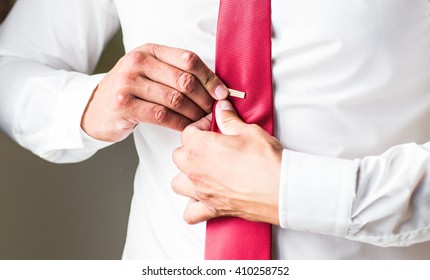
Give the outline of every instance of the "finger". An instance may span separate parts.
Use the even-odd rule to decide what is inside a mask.
[[[191,120],[171,110],[164,106],[135,98],[131,100],[129,108],[128,117],[132,122],[137,123],[149,123],[180,131],[183,131],[191,122]]]
[[[205,147],[210,141],[216,141],[216,139],[221,134],[216,133],[212,133],[208,132],[211,127],[212,119],[211,121],[212,114],[210,114],[193,123],[192,123],[185,128],[181,135],[181,141],[182,145],[187,147],[192,148],[196,151],[204,152]],[[211,138],[216,138],[212,140]]]
[[[185,174],[181,172],[172,179],[171,185],[174,192],[179,195],[196,199],[197,198],[194,185],[188,178]]]
[[[218,100],[227,98],[228,94],[227,88],[224,84],[206,65],[200,58],[200,57],[193,52],[175,48],[168,47],[160,45],[150,45],[154,56],[161,60],[187,72],[193,74],[200,82],[206,90],[213,98]]]
[[[197,132],[205,131],[209,131],[211,127],[212,117],[212,113],[211,113],[202,118],[186,127],[181,135],[181,142],[184,146],[187,143],[189,139],[193,137],[193,135]]]
[[[204,131],[208,131],[211,129],[212,117],[212,113],[210,113],[196,121],[196,122],[190,124],[186,129]]]
[[[204,87],[200,83],[198,79],[192,74],[177,68],[154,57],[148,54],[141,53],[135,55],[136,51],[130,56],[139,58],[131,58],[132,62],[132,66],[136,72],[140,73],[140,75],[153,81],[175,89],[181,92],[191,99],[195,103],[206,112],[210,112],[213,104],[213,100]],[[136,61],[140,59],[140,63]]]
[[[217,102],[216,109],[216,121],[219,128],[222,134],[229,135],[238,135],[245,126],[246,124],[240,119],[235,110],[232,104],[227,100],[221,100]]]
[[[156,82],[150,80],[146,78],[140,78],[134,85],[130,90],[132,90],[134,96],[147,101],[165,106],[175,112],[184,116],[193,121],[197,121],[207,114],[195,103],[185,95],[179,91]]]
[[[214,211],[209,208],[204,204],[192,198],[190,198],[189,202],[184,212],[183,216],[185,221],[189,224],[195,224],[206,221],[215,217],[215,211]]]
[[[183,173],[187,174],[188,172],[186,155],[185,154],[185,148],[182,146],[175,149],[172,154],[172,158],[174,163],[179,170]]]

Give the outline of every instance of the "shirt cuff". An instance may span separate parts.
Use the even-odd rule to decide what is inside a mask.
[[[77,74],[72,78],[71,78],[63,90],[56,106],[56,110],[53,121],[53,126],[51,130],[50,139],[53,142],[51,146],[53,150],[62,150],[67,149],[71,150],[80,149],[91,149],[98,145],[93,145],[92,140],[89,140],[83,137],[81,130],[81,121],[83,113],[94,90],[105,74],[94,75],[90,76],[81,74]]]
[[[80,131],[81,137],[85,148],[90,149],[94,149],[98,150],[106,147],[110,145],[116,143],[114,142],[110,142],[98,140],[94,138],[89,135],[81,128]]]
[[[359,164],[359,160],[347,160],[320,156],[291,151],[283,149],[280,182],[279,211],[280,223],[281,228],[338,236],[345,236],[349,227],[352,204],[355,196],[357,171]]]

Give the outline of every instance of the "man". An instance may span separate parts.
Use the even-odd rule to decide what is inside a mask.
[[[259,128],[242,122],[226,98],[227,88],[213,72],[218,0],[174,1],[114,1],[104,0],[48,1],[22,0],[17,3],[0,35],[1,125],[18,142],[43,158],[56,162],[72,162],[86,159],[102,147],[121,140],[133,132],[140,161],[137,171],[124,258],[157,259],[197,259],[203,257],[205,227],[203,221],[217,216],[230,215],[273,224],[273,257],[279,259],[430,258],[430,188],[429,175],[430,103],[430,2],[423,0],[399,0],[347,2],[334,0],[272,0],[272,48],[276,130],[274,139]],[[105,44],[121,24],[127,53],[107,75],[89,76]],[[223,135],[208,132],[213,99],[221,100],[216,107],[217,122]],[[188,225],[181,219],[184,208],[186,221],[197,225]],[[172,161],[172,154],[181,174]]]

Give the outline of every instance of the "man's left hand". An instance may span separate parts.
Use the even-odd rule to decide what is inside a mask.
[[[173,160],[182,173],[178,174],[172,181],[172,187],[175,192],[191,198],[184,212],[184,218],[187,223],[194,224],[221,216],[234,216],[253,221],[260,221],[278,225],[279,221],[278,212],[279,181],[282,149],[281,143],[258,126],[246,124],[240,119],[229,101],[223,100],[216,105],[216,121],[222,134],[210,132],[211,120],[211,114],[188,126],[181,135],[182,146],[176,149],[173,154]]]

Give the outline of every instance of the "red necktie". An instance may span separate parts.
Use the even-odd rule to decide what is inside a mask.
[[[241,118],[247,123],[254,123],[259,125],[273,136],[273,109],[271,63],[271,5],[270,0],[221,0],[218,20],[216,50],[216,73],[225,83],[230,88],[247,93],[245,99],[231,98],[232,102]],[[258,223],[232,217],[223,217],[207,221],[205,259],[228,259],[245,260],[270,259],[271,253],[271,224]],[[212,130],[220,132],[213,117]]]

